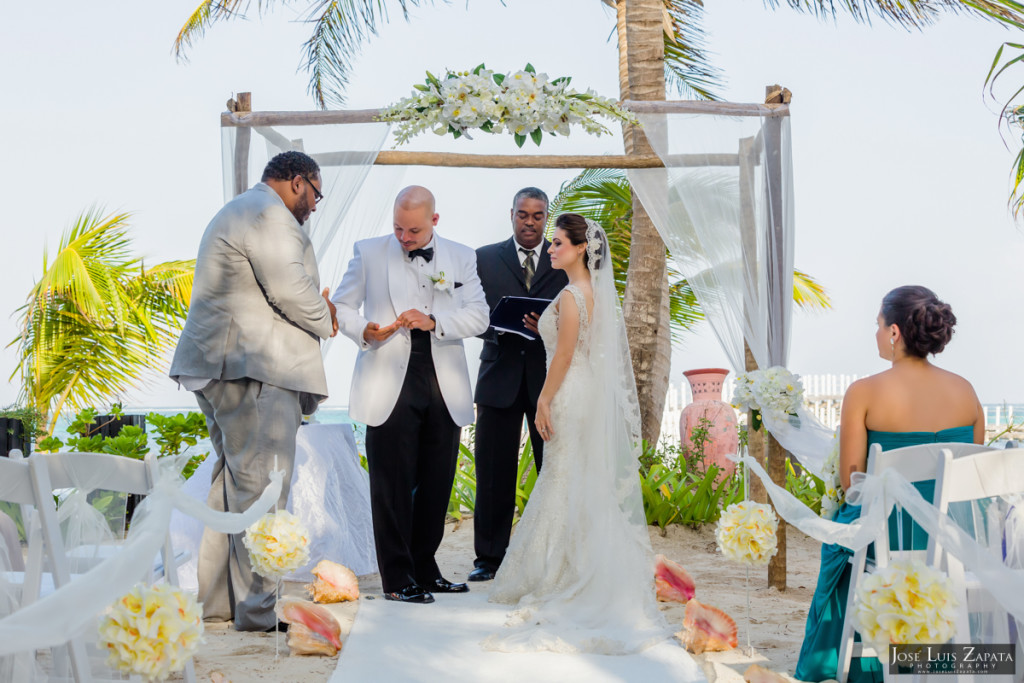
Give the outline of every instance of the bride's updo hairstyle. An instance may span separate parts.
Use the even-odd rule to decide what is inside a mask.
[[[907,353],[913,356],[924,358],[931,354],[937,354],[941,352],[952,337],[956,319],[949,305],[939,300],[931,290],[922,286],[903,286],[890,291],[882,300],[881,313],[886,325],[897,325],[901,332]]]
[[[573,213],[563,213],[558,216],[555,222],[555,227],[565,232],[571,244],[576,245],[587,244],[587,235],[588,225],[586,220],[583,216]],[[604,267],[609,249],[603,229],[600,233],[600,243],[594,251],[594,264],[591,263],[591,251],[590,247],[583,253],[583,261],[588,270],[598,270]]]

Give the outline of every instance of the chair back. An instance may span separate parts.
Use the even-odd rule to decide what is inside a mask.
[[[32,460],[40,460],[46,465],[52,486],[57,489],[68,488],[95,488],[132,494],[147,494],[156,483],[158,467],[155,454],[149,453],[143,461],[122,456],[102,453],[62,452],[63,453],[33,454]]]
[[[30,471],[28,462],[18,457],[0,458],[0,501],[22,505],[33,505],[35,501]],[[10,454],[17,453],[20,457],[20,451],[14,450]]]

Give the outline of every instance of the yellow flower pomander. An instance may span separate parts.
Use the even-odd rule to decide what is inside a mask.
[[[898,560],[863,577],[857,588],[854,609],[854,619],[864,641],[871,643],[882,653],[888,644],[941,644],[949,641],[955,634],[955,609],[957,602],[952,590],[952,581],[945,575],[929,567],[919,560]]]
[[[722,513],[717,525],[716,536],[719,550],[729,559],[753,566],[766,565],[777,552],[777,543],[776,534],[778,526],[778,519],[769,505],[746,501],[729,505]]]
[[[139,584],[128,593],[112,604],[101,618],[99,626],[99,646],[108,650],[108,665],[124,673],[140,675],[150,681],[164,681],[173,672],[181,671],[203,640],[204,631],[201,606],[192,594],[168,584],[149,586]]]
[[[310,534],[297,517],[284,509],[273,513],[268,513],[247,529],[243,537],[243,542],[248,551],[249,557],[254,571],[265,578],[278,579],[289,573],[306,565],[310,559],[308,548]]]

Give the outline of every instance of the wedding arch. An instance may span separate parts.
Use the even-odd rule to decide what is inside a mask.
[[[221,116],[224,201],[246,190],[268,159],[278,152],[297,149],[311,155],[321,166],[325,200],[307,225],[319,262],[344,265],[355,241],[376,235],[388,207],[360,205],[359,195],[373,166],[422,166],[500,169],[623,168],[679,271],[690,283],[709,323],[736,373],[787,364],[791,328],[794,242],[794,209],[789,90],[767,85],[765,103],[750,104],[704,101],[628,101],[621,103],[637,116],[652,153],[612,155],[478,154],[384,150],[392,124],[378,120],[384,109],[325,111],[252,111],[250,93],[239,93]],[[765,465],[773,481],[784,486],[786,452],[773,436],[762,431],[749,434],[749,453]],[[778,553],[769,566],[768,584],[783,591],[786,586],[785,524],[779,526]],[[754,500],[768,499],[755,477],[750,484]],[[323,272],[326,279],[338,280],[341,272]]]

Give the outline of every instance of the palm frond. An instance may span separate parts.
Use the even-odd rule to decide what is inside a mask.
[[[126,213],[102,216],[95,210],[83,213],[64,234],[52,263],[44,253],[44,272],[20,310],[20,335],[10,344],[18,346],[19,366],[13,375],[21,374],[23,400],[54,420],[62,406],[80,407],[121,394],[142,378],[157,371],[161,354],[175,343],[184,321],[191,295],[194,261],[174,261],[160,264],[148,270],[131,253]]]
[[[831,299],[825,288],[813,277],[795,268],[793,278],[793,295],[794,303],[804,311],[831,309],[832,305]]]
[[[187,61],[186,51],[192,47],[200,38],[204,36],[207,29],[215,22],[237,16],[244,16],[243,1],[246,8],[249,0],[203,0],[189,16],[179,31],[172,47],[176,59],[180,61]]]
[[[310,9],[304,20],[314,25],[310,39],[304,44],[304,67],[310,74],[308,91],[314,98],[318,106],[325,109],[330,105],[340,106],[345,103],[344,91],[347,84],[352,61],[365,41],[377,34],[378,27],[389,22],[388,8],[385,0],[318,0]],[[394,0],[407,21],[409,6],[419,6],[421,2],[430,0]]]
[[[848,14],[856,21],[870,24],[872,19],[878,17],[887,23],[907,28],[920,28],[934,23],[942,13],[966,13],[1004,23],[1017,28],[1024,28],[1024,5],[1014,0],[908,0],[904,2],[893,0],[877,0],[861,3],[856,0],[799,0],[786,0],[787,5],[798,11],[810,13],[820,18],[834,19],[841,12]],[[776,8],[781,4],[781,0],[765,0],[769,7]]]
[[[704,7],[702,0],[664,0],[665,24],[664,51],[666,84],[672,86],[678,93],[698,99],[720,100],[717,90],[722,87],[724,78],[722,71],[711,64],[706,47],[706,36],[702,28]]]

